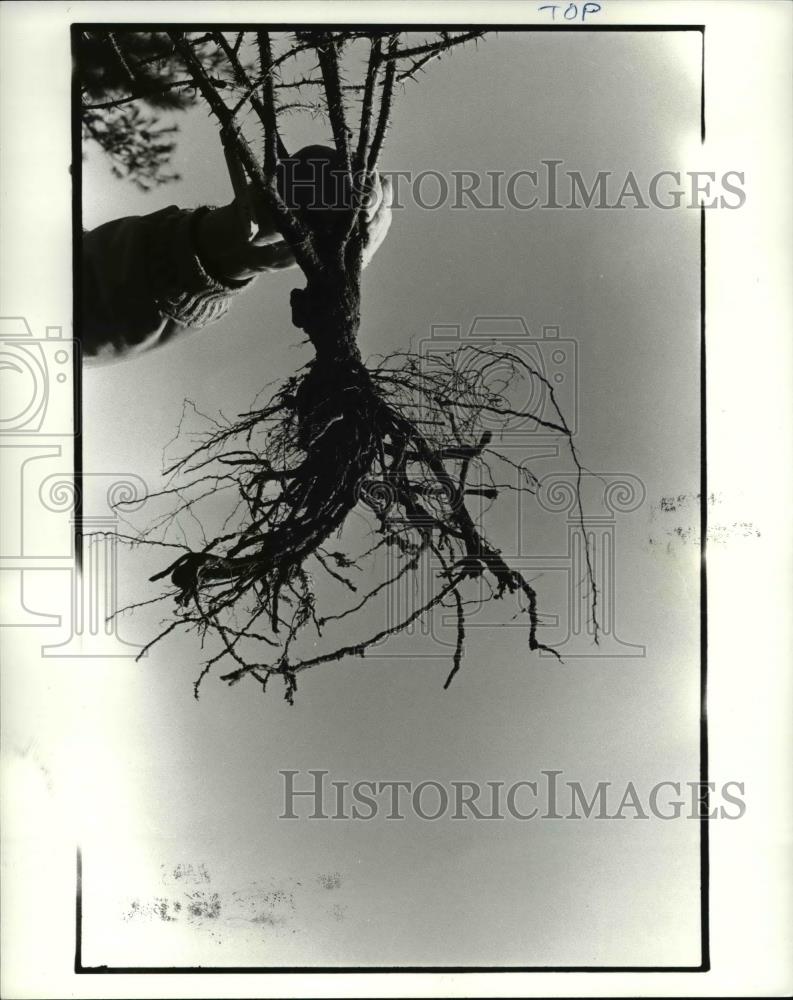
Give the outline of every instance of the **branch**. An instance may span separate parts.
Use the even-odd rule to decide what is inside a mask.
[[[173,82],[152,88],[147,88],[141,92],[117,99],[93,104],[81,104],[81,111],[113,109],[157,94],[163,94],[171,90],[183,88],[191,88],[195,89],[196,85],[193,79],[186,79]],[[225,81],[210,77],[211,83],[216,87],[225,87]]]
[[[374,93],[380,66],[382,50],[381,39],[378,37],[372,41],[366,75],[362,108],[359,129],[359,139],[354,162],[354,169],[356,174],[362,173],[367,168]]]
[[[138,81],[135,73],[128,63],[122,52],[114,32],[108,32],[107,37],[118,62],[128,78],[131,84],[135,85]]]
[[[398,48],[383,58],[395,61],[405,58],[422,56],[426,54],[435,55],[440,55],[454,47],[483,37],[485,32],[481,30],[473,30],[454,37],[444,32],[442,40],[413,47],[405,48]]]
[[[369,152],[367,169],[371,174],[376,169],[386,133],[390,120],[396,69],[395,61],[389,61],[386,67],[380,100],[380,106],[377,126]],[[397,48],[398,42],[398,35],[394,34],[390,36],[388,52],[390,57]]]
[[[261,118],[265,133],[264,138],[264,157],[265,171],[273,187],[276,187],[278,163],[278,139],[276,106],[273,83],[273,59],[269,32],[257,32],[257,38],[262,76],[262,113]]]
[[[238,157],[252,181],[256,183],[260,192],[272,214],[279,231],[288,240],[298,262],[307,275],[313,275],[322,268],[314,248],[310,233],[296,215],[284,203],[278,192],[274,177],[266,175],[243,136],[234,115],[217,93],[206,72],[187,41],[183,32],[169,32],[170,36],[211,109],[222,125],[221,139],[234,155]]]
[[[346,174],[350,175],[351,163],[345,107],[341,87],[338,54],[335,41],[330,33],[325,33],[316,46],[316,50],[322,74],[330,122],[333,132],[336,149],[341,159]]]

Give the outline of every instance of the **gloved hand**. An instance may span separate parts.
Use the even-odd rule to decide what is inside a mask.
[[[291,249],[278,232],[266,207],[248,182],[241,164],[228,150],[226,157],[235,197],[228,205],[206,211],[199,221],[196,237],[199,257],[213,276],[222,280],[243,281],[258,274],[283,270],[297,266]],[[379,175],[363,209],[368,224],[366,243],[363,253],[363,265],[367,265],[383,241],[391,223],[392,186],[388,177],[381,181]]]

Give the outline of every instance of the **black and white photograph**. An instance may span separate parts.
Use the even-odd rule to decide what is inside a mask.
[[[4,252],[0,341],[3,479],[3,996],[172,996],[783,995],[789,990],[790,872],[789,590],[790,284],[790,7],[783,3],[686,4],[599,2],[560,4],[109,4],[9,3],[3,12]]]

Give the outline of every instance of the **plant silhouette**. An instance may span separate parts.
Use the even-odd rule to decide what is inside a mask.
[[[226,156],[260,200],[291,247],[306,283],[291,293],[292,320],[311,342],[315,357],[264,401],[232,419],[214,420],[201,439],[168,468],[169,484],[155,496],[173,499],[175,506],[140,538],[159,545],[152,532],[227,496],[228,506],[221,529],[194,550],[185,546],[152,580],[169,579],[172,588],[152,600],[175,598],[175,612],[146,649],[179,627],[216,639],[217,651],[205,659],[195,682],[195,693],[214,666],[229,685],[246,678],[266,688],[275,674],[292,703],[299,674],[321,664],[361,655],[443,605],[454,610],[456,638],[447,688],[462,663],[471,588],[485,601],[512,594],[522,602],[529,651],[556,652],[541,641],[537,594],[529,582],[502,554],[469,509],[470,497],[493,504],[505,490],[534,490],[536,480],[499,451],[493,428],[518,416],[563,437],[581,482],[582,465],[550,382],[515,352],[474,347],[429,358],[401,351],[375,361],[363,359],[358,344],[363,256],[366,240],[365,200],[374,187],[399,87],[415,80],[429,63],[482,39],[479,31],[404,32],[312,29],[289,32],[170,31],[137,39],[134,32],[89,40],[113,66],[111,96],[98,101],[96,82],[83,93],[89,119],[145,103],[150,109],[202,100],[216,120]],[[408,577],[418,579],[428,559],[433,567],[432,582],[409,607],[379,628],[366,630],[362,610]],[[279,125],[290,114],[310,115],[329,124],[334,145],[287,154]],[[105,148],[135,181],[161,181],[167,150],[136,160],[118,143]],[[532,414],[512,408],[506,389],[515,380],[531,381],[543,402]],[[325,575],[334,595],[354,595],[348,608],[323,610],[318,603],[317,573]],[[330,623],[342,621],[354,639],[315,649]],[[363,551],[349,537],[353,517],[366,523],[371,541]],[[380,558],[381,577],[375,584],[360,585],[364,560]],[[597,642],[597,592],[587,551],[590,604]],[[249,113],[256,121],[262,148],[257,151],[242,118]],[[499,482],[498,467],[508,470],[516,482]],[[365,67],[355,81],[352,67]]]

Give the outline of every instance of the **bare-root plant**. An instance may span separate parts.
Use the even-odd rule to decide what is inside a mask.
[[[464,648],[468,588],[473,580],[493,598],[515,595],[525,613],[529,651],[555,651],[541,641],[537,595],[528,580],[503,557],[469,509],[470,497],[492,504],[507,489],[533,490],[532,476],[515,468],[493,438],[494,421],[526,417],[564,439],[580,481],[582,469],[568,425],[547,379],[515,353],[481,347],[477,365],[462,364],[459,352],[429,359],[402,352],[365,364],[358,345],[362,262],[367,236],[366,198],[374,188],[397,89],[457,46],[478,43],[480,32],[393,33],[305,30],[292,33],[169,33],[174,56],[217,120],[227,157],[238,165],[292,249],[307,283],[291,293],[292,319],[313,346],[313,360],[276,390],[269,400],[230,420],[219,420],[168,469],[172,479],[161,493],[175,502],[166,519],[198,513],[201,505],[229,498],[221,529],[194,548],[188,547],[151,579],[170,579],[177,609],[153,643],[181,626],[217,640],[217,652],[205,658],[194,692],[214,665],[229,685],[248,677],[264,687],[277,674],[291,703],[298,673],[322,664],[360,655],[442,605],[454,608],[457,638],[447,687],[460,666]],[[308,112],[329,122],[334,144],[320,170],[334,178],[334,202],[308,205],[289,184],[297,160],[287,155],[279,129],[282,114]],[[395,620],[366,633],[358,618],[359,637],[321,652],[300,650],[301,635],[321,635],[328,622],[355,618],[372,600],[417,571],[426,558],[436,567],[433,587]],[[534,415],[511,409],[506,388],[509,378],[533,380],[546,405]],[[352,514],[364,516],[374,539],[364,553],[333,549],[333,539],[349,527]],[[353,577],[363,557],[389,552],[383,579],[361,592]],[[318,606],[316,574],[325,574],[339,595],[355,592],[346,610],[341,601],[326,615]],[[263,138],[263,154],[257,155],[241,124],[243,113],[256,116]],[[595,578],[587,558],[591,612],[597,636]],[[490,366],[510,370],[505,383],[496,388],[486,375]],[[359,82],[349,82],[348,67],[361,54],[365,68]],[[498,482],[499,468],[511,473],[512,482]]]

